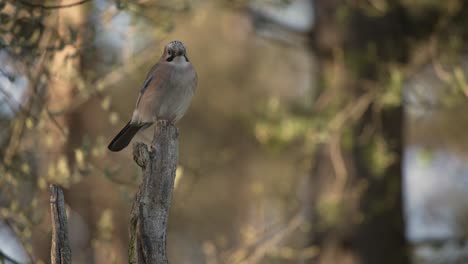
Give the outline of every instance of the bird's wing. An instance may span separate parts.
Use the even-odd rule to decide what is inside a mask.
[[[140,89],[136,104],[136,107],[137,109],[143,95],[147,89],[150,83],[155,77],[157,68],[158,68],[159,64],[160,63],[156,63],[150,70],[147,75],[144,83]]]
[[[143,123],[148,122],[152,122],[155,114],[158,112],[164,97],[168,90],[172,72],[172,68],[168,65],[163,63],[155,65],[149,73],[145,82],[140,92],[136,107],[135,115],[133,119]]]

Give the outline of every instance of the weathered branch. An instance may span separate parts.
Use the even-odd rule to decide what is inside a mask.
[[[167,223],[174,185],[178,156],[178,132],[176,126],[164,121],[159,121],[156,126],[153,140],[150,151],[144,143],[138,143],[134,144],[133,154],[135,162],[142,168],[143,174],[143,178],[134,202],[131,215],[130,234],[129,263],[138,264],[146,263],[164,264],[168,263],[166,252],[166,237]]]
[[[50,203],[52,223],[52,235],[51,258],[51,264],[71,264],[71,250],[70,245],[68,239],[68,234],[66,212],[63,191],[57,186],[52,184],[50,187]]]
[[[47,5],[39,4],[31,2],[24,0],[19,0],[22,4],[33,8],[50,9],[56,9],[73,7],[79,5],[89,2],[91,0],[81,0],[73,3],[60,5]]]

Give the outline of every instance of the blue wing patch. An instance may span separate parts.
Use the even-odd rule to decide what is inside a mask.
[[[147,88],[149,84],[153,78],[153,76],[149,77],[151,78],[146,79],[144,83],[142,89],[141,87],[140,93],[143,94]]]
[[[137,100],[136,106],[137,108],[139,104],[142,96],[153,78],[153,74],[152,76],[146,79],[141,89],[140,88],[140,92]]]

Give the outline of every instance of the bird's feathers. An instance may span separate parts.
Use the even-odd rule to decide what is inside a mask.
[[[159,64],[160,63],[156,63],[150,70],[147,75],[145,81],[143,85],[140,89],[140,91],[137,99],[136,106],[137,108],[140,101],[141,97],[144,93],[148,87],[149,83],[151,82],[155,75],[154,73],[157,68]]]
[[[126,147],[130,143],[132,139],[135,135],[143,126],[144,125],[132,125],[129,121],[126,126],[116,135],[108,146],[108,149],[115,152],[119,151]]]
[[[165,119],[176,123],[185,113],[189,106],[197,85],[196,78],[196,74],[191,64],[187,62],[176,64],[163,61],[158,63],[148,75],[146,84],[140,93],[132,119],[132,123],[136,124],[153,122],[157,119]]]
[[[109,145],[109,149],[113,151],[118,151],[127,146],[133,137],[142,127],[146,127],[158,120],[166,120],[174,123],[181,119],[189,107],[192,98],[197,87],[198,80],[197,75],[192,65],[187,58],[185,48],[181,42],[173,41],[166,46],[160,60],[150,69],[140,90],[135,109],[131,119],[127,124],[112,141]],[[173,57],[171,60],[167,59]]]

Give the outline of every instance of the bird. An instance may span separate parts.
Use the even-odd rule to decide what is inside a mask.
[[[131,141],[138,131],[147,128],[157,121],[164,120],[174,124],[182,118],[188,109],[190,105],[198,85],[198,76],[192,64],[188,58],[187,52],[184,44],[180,41],[175,40],[168,43],[165,47],[162,55],[159,60],[149,71],[141,87],[131,119],[112,140],[108,146],[109,151],[118,152],[125,148]]]

